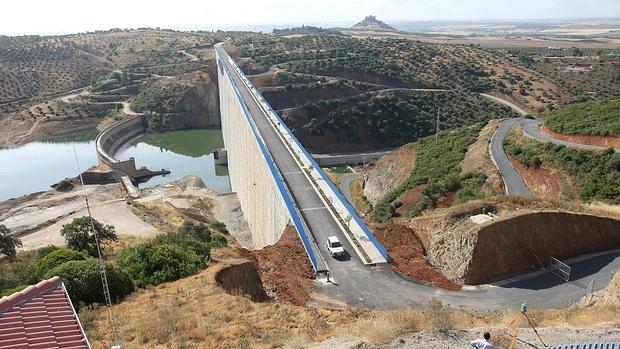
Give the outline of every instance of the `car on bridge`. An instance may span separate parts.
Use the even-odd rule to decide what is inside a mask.
[[[345,251],[342,244],[338,239],[336,236],[331,236],[327,238],[327,242],[326,245],[332,257],[339,257],[344,256],[345,252]]]

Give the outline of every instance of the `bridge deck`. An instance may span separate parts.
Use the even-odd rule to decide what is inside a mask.
[[[249,111],[253,120],[259,131],[298,208],[320,247],[322,254],[328,253],[324,245],[328,236],[338,236],[348,252],[361,263],[364,263],[356,254],[352,253],[354,249],[347,240],[337,222],[332,215],[329,208],[324,203],[293,157],[265,114],[238,75],[233,73],[231,76]],[[221,60],[231,72],[235,71],[227,59]],[[229,57],[222,49],[218,48],[221,57]]]

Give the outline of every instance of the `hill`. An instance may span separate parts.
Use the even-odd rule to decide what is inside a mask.
[[[607,136],[611,135],[620,136],[620,98],[615,98],[604,100],[573,104],[564,106],[550,113],[545,120],[547,126],[551,128],[554,132],[573,134],[581,134]]]
[[[374,16],[371,15],[366,17],[360,22],[352,26],[351,29],[358,30],[384,31],[397,31],[396,29],[379,20]]]

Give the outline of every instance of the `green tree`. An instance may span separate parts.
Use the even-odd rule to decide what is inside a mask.
[[[91,228],[91,219],[84,215],[83,217],[75,218],[71,223],[63,225],[61,231],[61,235],[63,236],[68,247],[75,249],[79,251],[84,251],[93,256],[97,256],[97,251],[95,235]],[[93,218],[92,223],[97,234],[97,237],[101,245],[107,246],[112,242],[117,240],[114,226],[108,225],[104,225]]]
[[[89,258],[89,257],[85,252],[68,249],[58,249],[46,255],[38,260],[36,264],[36,270],[39,275],[45,275],[48,271],[69,261],[81,260],[85,260]]]
[[[4,225],[0,225],[0,254],[4,254],[10,259],[14,260],[16,256],[16,247],[21,247],[22,245],[21,240],[15,236],[11,235],[11,231]]]
[[[50,278],[54,276],[59,276],[65,285],[72,301],[73,305],[77,308],[83,304],[86,305],[105,302],[99,269],[99,260],[91,257],[85,260],[73,261],[69,261],[50,270],[45,276],[45,278]],[[106,263],[106,273],[112,301],[117,302],[129,293],[133,292],[135,288],[129,276],[121,269],[110,264]]]

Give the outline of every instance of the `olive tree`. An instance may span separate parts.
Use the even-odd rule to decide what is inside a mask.
[[[22,245],[21,240],[15,236],[11,235],[11,231],[4,225],[0,225],[0,253],[5,255],[11,259],[15,259],[16,255],[16,247],[21,247]]]
[[[70,223],[62,226],[61,234],[65,239],[67,246],[78,251],[84,251],[93,256],[97,256],[96,237],[101,245],[108,246],[112,241],[117,241],[117,237],[115,233],[115,227],[110,225],[104,225],[92,218],[92,227],[94,227],[94,231],[91,227],[91,218],[87,216],[76,218]],[[94,232],[98,235],[95,237]]]

